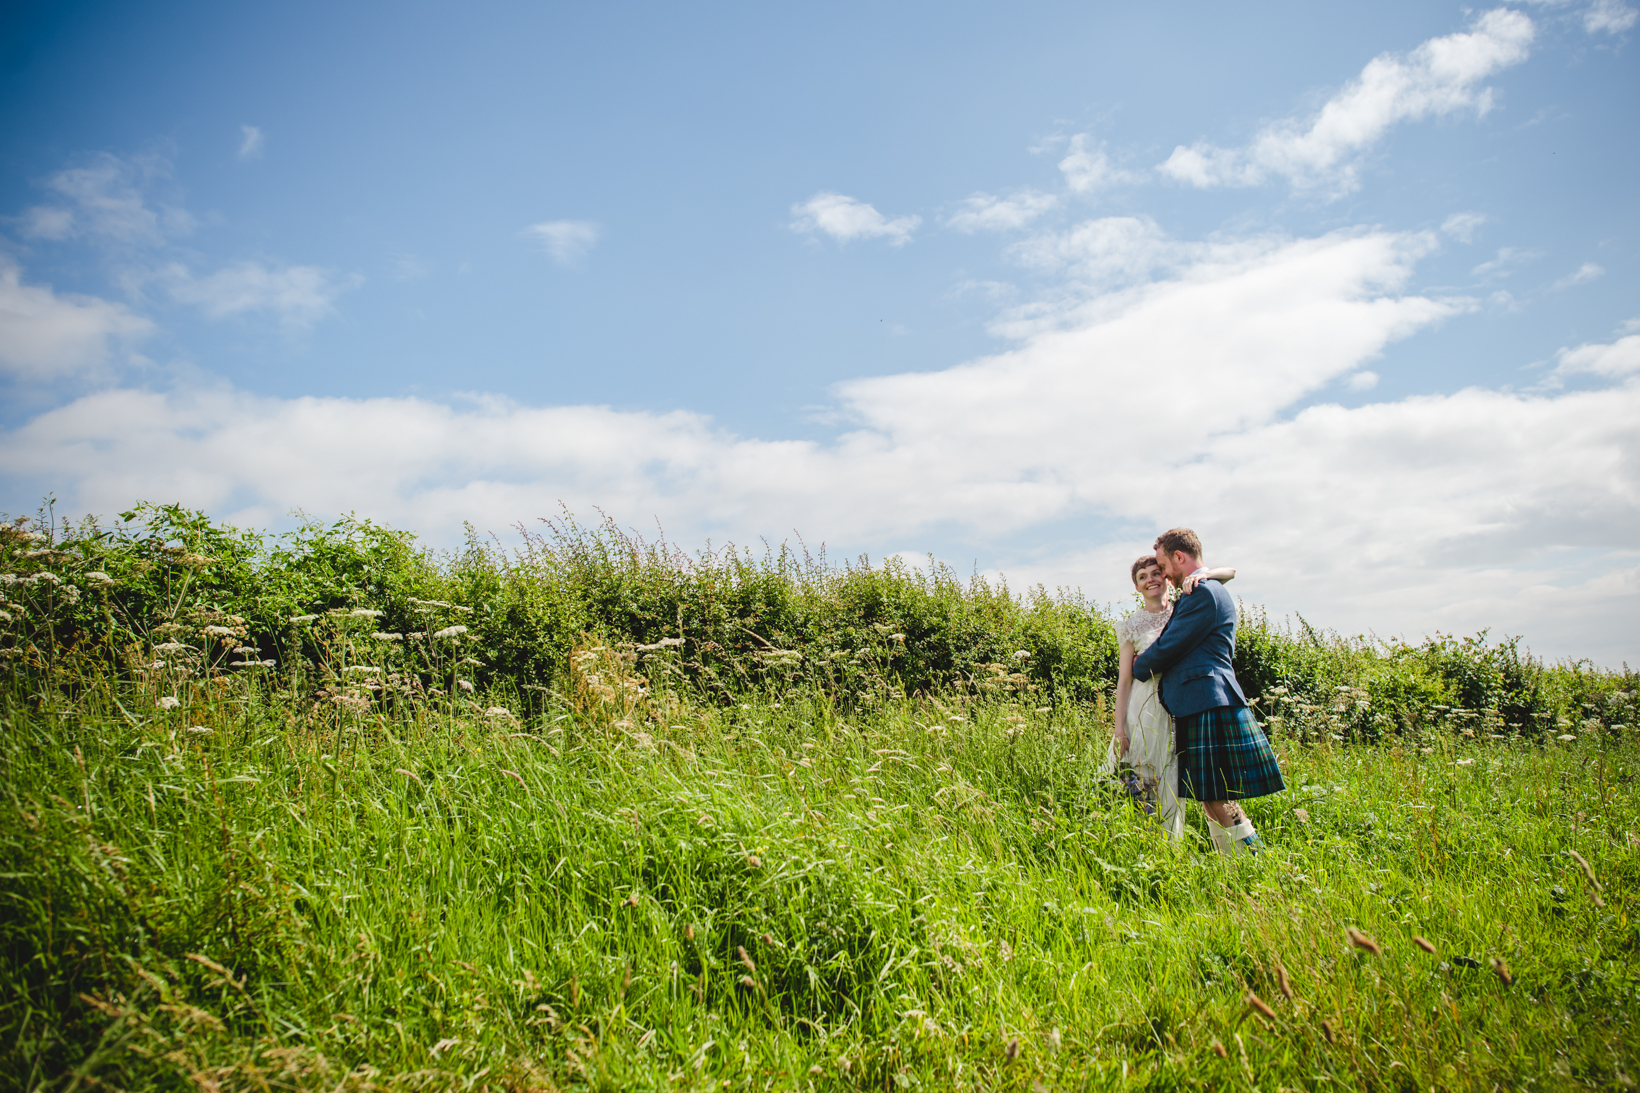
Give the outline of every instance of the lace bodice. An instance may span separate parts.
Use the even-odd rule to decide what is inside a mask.
[[[1170,602],[1162,611],[1153,613],[1143,609],[1138,610],[1117,624],[1117,635],[1120,641],[1130,642],[1134,647],[1136,653],[1143,652],[1160,633],[1171,617],[1173,606]]]

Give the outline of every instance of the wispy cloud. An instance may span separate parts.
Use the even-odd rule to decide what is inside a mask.
[[[241,140],[237,155],[238,160],[244,161],[260,158],[264,148],[264,135],[259,127],[248,125],[240,125]]]
[[[1086,134],[1077,134],[1071,138],[1068,153],[1058,164],[1068,187],[1072,192],[1083,194],[1091,193],[1114,185],[1138,181],[1139,175],[1113,166],[1102,142],[1094,145]]]
[[[153,324],[118,304],[94,297],[55,293],[49,286],[23,284],[21,268],[0,256],[0,371],[12,379],[36,384],[92,375],[102,371],[109,362],[111,343],[138,339],[152,333]]]
[[[804,233],[824,233],[842,242],[858,239],[888,238],[893,246],[901,246],[911,241],[912,233],[921,225],[921,217],[916,214],[887,219],[871,205],[835,192],[822,192],[791,208],[794,219],[790,225],[793,230]]]
[[[563,266],[572,266],[595,246],[601,236],[601,227],[594,222],[582,220],[554,220],[535,224],[526,229],[526,234],[535,238],[554,261]]]
[[[1543,252],[1535,249],[1506,246],[1498,249],[1493,259],[1475,266],[1471,273],[1483,279],[1492,279],[1509,276],[1515,269],[1535,261],[1543,256]]]
[[[1604,275],[1604,268],[1594,263],[1584,263],[1576,271],[1557,280],[1551,287],[1556,290],[1563,289],[1595,280]]]
[[[1012,230],[1027,226],[1039,216],[1057,206],[1059,200],[1056,196],[1032,190],[1024,190],[1005,198],[981,192],[964,199],[959,210],[944,220],[946,226],[965,233],[972,233],[984,230]]]
[[[1536,31],[1530,18],[1519,12],[1500,7],[1478,16],[1468,31],[1426,41],[1406,56],[1385,54],[1369,62],[1358,77],[1327,102],[1312,119],[1285,119],[1266,126],[1246,147],[1226,149],[1205,143],[1178,147],[1158,169],[1173,180],[1199,187],[1261,185],[1273,179],[1284,179],[1298,189],[1345,193],[1358,187],[1359,157],[1401,122],[1465,112],[1483,116],[1494,106],[1493,91],[1480,85],[1491,76],[1526,59]]]
[[[1640,372],[1640,335],[1630,334],[1611,343],[1588,343],[1572,348],[1563,348],[1556,355],[1556,366],[1550,375],[1551,381],[1559,381],[1569,376],[1582,375],[1615,379],[1628,377]]]
[[[1600,34],[1613,35],[1625,32],[1635,25],[1638,13],[1622,0],[1596,0],[1586,5],[1575,0],[1524,0],[1538,7],[1557,9],[1569,9],[1569,16],[1576,19],[1589,34]]]
[[[333,311],[336,298],[364,281],[359,275],[343,277],[330,270],[312,266],[272,265],[257,261],[245,261],[199,278],[178,262],[159,270],[158,277],[175,300],[198,307],[214,319],[260,312],[276,318],[289,328],[306,328]]]
[[[1467,244],[1472,242],[1476,232],[1488,219],[1485,215],[1471,212],[1460,212],[1449,216],[1443,221],[1440,231],[1461,243]]]
[[[85,165],[57,172],[45,184],[56,196],[58,203],[31,207],[19,218],[21,234],[29,238],[53,240],[87,237],[125,245],[154,246],[193,230],[195,219],[179,206],[149,204],[145,191],[155,179],[169,177],[170,165],[164,159],[154,156],[125,159],[104,153],[91,158]]]

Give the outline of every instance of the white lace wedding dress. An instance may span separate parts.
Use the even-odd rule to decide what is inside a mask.
[[[1135,798],[1151,810],[1167,832],[1175,838],[1182,838],[1184,830],[1184,809],[1177,790],[1177,758],[1174,746],[1173,719],[1162,705],[1158,691],[1161,677],[1159,673],[1144,681],[1132,681],[1126,719],[1129,746],[1125,756],[1116,756],[1113,738],[1101,773],[1124,783]],[[1141,608],[1116,626],[1119,641],[1132,643],[1137,657],[1157,638],[1172,615],[1171,603],[1161,612],[1151,613]]]

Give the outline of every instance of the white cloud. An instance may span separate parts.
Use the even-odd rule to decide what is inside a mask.
[[[1584,344],[1574,348],[1563,348],[1556,355],[1556,366],[1551,375],[1555,380],[1578,374],[1592,375],[1613,379],[1629,377],[1640,371],[1640,335],[1631,334],[1608,344]]]
[[[921,223],[921,216],[911,215],[887,219],[871,205],[837,193],[821,191],[803,203],[792,206],[793,221],[790,226],[795,231],[807,233],[824,233],[842,242],[855,239],[888,238],[893,246],[901,246],[910,241],[913,233]]]
[[[1449,215],[1441,224],[1441,231],[1459,242],[1467,244],[1472,242],[1475,233],[1488,219],[1485,215],[1469,212],[1463,212]]]
[[[1203,143],[1178,147],[1158,169],[1174,180],[1199,187],[1260,185],[1274,178],[1284,178],[1297,188],[1347,192],[1358,186],[1359,157],[1399,122],[1466,112],[1484,115],[1493,105],[1493,91],[1479,85],[1492,75],[1527,58],[1535,30],[1531,19],[1522,13],[1500,7],[1477,17],[1469,31],[1425,41],[1405,57],[1383,54],[1367,64],[1360,76],[1327,102],[1313,118],[1302,121],[1287,119],[1266,126],[1247,147],[1226,149]]]
[[[255,261],[245,261],[198,278],[180,264],[170,264],[157,274],[175,300],[200,307],[212,319],[252,313],[268,313],[290,327],[306,327],[334,311],[334,299],[363,281],[358,275],[340,278],[332,271],[310,266],[277,266]]]
[[[1509,276],[1514,269],[1535,261],[1544,254],[1539,250],[1506,246],[1498,249],[1494,259],[1477,265],[1471,270],[1472,274],[1487,279]]]
[[[1075,193],[1089,193],[1114,185],[1136,181],[1138,177],[1132,173],[1112,166],[1103,144],[1091,145],[1086,134],[1079,134],[1071,137],[1068,154],[1058,165],[1065,178],[1068,188]]]
[[[945,219],[945,226],[967,233],[983,230],[1011,230],[1026,226],[1040,215],[1054,208],[1059,203],[1056,196],[1026,189],[1006,199],[982,192],[964,199],[961,210]]]
[[[24,285],[19,266],[0,257],[0,371],[12,379],[33,383],[46,382],[98,373],[108,363],[111,342],[141,338],[151,332],[152,324],[117,304],[92,297],[56,294],[49,286]]]
[[[248,125],[241,125],[241,142],[236,157],[242,161],[260,158],[264,147],[264,136],[259,127]]]
[[[84,166],[66,169],[50,177],[46,186],[67,204],[39,206],[26,210],[20,219],[20,229],[26,237],[56,240],[89,237],[126,245],[158,245],[172,237],[188,234],[194,226],[194,218],[180,207],[165,205],[149,206],[145,191],[154,180],[169,175],[169,163],[155,156],[126,159],[100,153]]]
[[[1594,263],[1584,263],[1575,272],[1557,280],[1551,287],[1555,289],[1562,289],[1595,280],[1604,275],[1605,271],[1602,267]]]
[[[50,482],[77,507],[108,512],[139,498],[176,499],[260,523],[293,509],[359,512],[446,537],[465,519],[492,530],[555,511],[559,500],[647,527],[655,516],[685,541],[791,534],[890,553],[939,535],[962,537],[944,556],[983,557],[1014,577],[1081,585],[1096,596],[1125,597],[1127,564],[1161,527],[1188,523],[1205,536],[1211,556],[1242,568],[1239,593],[1326,625],[1416,636],[1438,628],[1523,633],[1538,652],[1637,660],[1632,626],[1640,585],[1640,335],[1562,352],[1559,366],[1586,374],[1600,389],[1527,394],[1475,389],[1350,407],[1306,404],[1337,382],[1352,383],[1386,347],[1470,306],[1406,291],[1430,235],[1360,230],[1302,239],[1273,236],[1194,243],[1171,241],[1152,225],[1095,221],[1037,245],[1069,275],[1114,249],[1084,241],[1115,236],[1123,254],[1163,254],[1148,274],[1054,299],[1058,323],[1029,330],[1012,349],[944,370],[859,379],[837,387],[835,410],[844,430],[826,442],[736,437],[697,413],[625,413],[598,406],[531,407],[496,398],[454,405],[414,399],[273,398],[228,390],[159,392],[124,389],[89,395],[0,435],[0,463],[16,481]],[[1589,576],[1634,572],[1613,584]]]
[[[1617,34],[1631,29],[1636,23],[1637,11],[1618,0],[1597,0],[1584,11],[1583,21],[1585,29],[1590,33]]]
[[[1369,370],[1362,370],[1347,377],[1346,385],[1350,391],[1361,392],[1370,390],[1376,387],[1380,378],[1378,374]]]
[[[573,265],[594,247],[601,235],[601,227],[593,222],[581,220],[557,220],[535,224],[526,229],[526,233],[535,237],[556,263],[567,267]]]

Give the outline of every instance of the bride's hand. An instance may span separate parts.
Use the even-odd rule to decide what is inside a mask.
[[[1128,741],[1124,732],[1116,731],[1113,737],[1113,742],[1115,754],[1118,759],[1122,758],[1125,755],[1128,748]]]
[[[1192,573],[1184,578],[1180,587],[1180,595],[1189,595],[1203,578],[1200,573]]]

